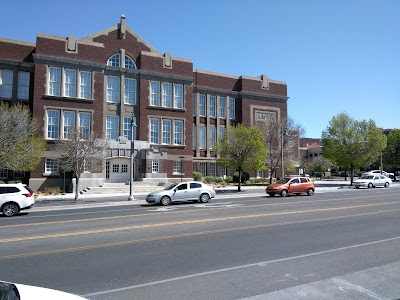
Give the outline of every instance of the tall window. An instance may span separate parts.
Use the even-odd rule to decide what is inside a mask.
[[[172,84],[170,83],[162,83],[162,106],[167,107],[171,107],[172,91]]]
[[[160,82],[152,81],[151,80],[150,87],[150,97],[151,95],[150,101],[150,105],[155,106],[160,106]]]
[[[229,119],[235,119],[235,98],[229,97]]]
[[[226,176],[226,168],[223,166],[221,166],[220,169],[220,175],[221,177]]]
[[[183,85],[179,84],[174,84],[174,107],[177,108],[183,108]]]
[[[90,138],[91,130],[91,114],[86,112],[79,112],[79,129],[80,137],[83,139],[88,139]]]
[[[48,94],[54,96],[60,96],[61,78],[61,70],[60,68],[50,67],[49,70],[49,81]]]
[[[19,71],[18,74],[18,82],[17,95],[17,99],[26,100],[30,99],[29,98],[29,90],[30,78],[30,74],[29,72],[25,72]],[[0,86],[0,91],[1,89],[1,84]]]
[[[124,95],[124,103],[126,104],[130,104],[135,105],[136,103],[136,80],[134,79],[125,78]]]
[[[65,70],[64,89],[64,96],[67,97],[76,97],[76,70],[66,69]]]
[[[107,116],[106,121],[106,138],[110,140],[115,140],[118,138],[119,132],[119,125],[118,127],[119,121],[119,117],[117,116]]]
[[[209,130],[209,135],[210,133],[209,138],[210,138],[209,141],[209,145],[210,149],[211,149],[215,147],[216,139],[216,127],[210,127]]]
[[[216,176],[216,163],[210,163],[210,174],[208,175],[212,176]]]
[[[222,139],[224,137],[226,130],[226,128],[224,127],[220,127],[220,134],[219,138]]]
[[[203,177],[207,175],[206,172],[206,163],[200,163],[200,173],[201,173]]]
[[[216,96],[211,95],[210,98],[210,117],[216,117]]]
[[[202,126],[203,127],[199,127],[199,148],[204,149],[206,148],[206,127]]]
[[[124,135],[128,140],[132,140],[132,117],[124,117]],[[133,126],[133,138],[135,141],[136,137],[135,126],[134,128]],[[135,125],[136,123],[136,118],[133,119],[134,123]]]
[[[170,144],[171,142],[171,130],[172,132],[171,124],[171,120],[169,119],[163,119],[162,124],[162,143],[165,144]]]
[[[63,137],[64,139],[68,139],[70,134],[73,133],[76,127],[75,121],[76,119],[76,113],[73,111],[65,111],[63,112],[64,122]]]
[[[150,143],[154,143],[157,144],[159,143],[159,132],[160,120],[155,118],[151,118],[150,121]]]
[[[45,173],[57,173],[58,171],[58,159],[48,158],[46,158],[45,165]]]
[[[225,112],[226,108],[226,98],[224,97],[220,97],[220,118],[225,118],[226,116]]]
[[[206,116],[206,95],[201,94],[200,96],[199,105],[199,115],[202,116]]]
[[[107,76],[107,102],[115,103],[119,103],[120,101],[120,78],[118,77],[111,76]]]
[[[58,139],[59,137],[59,131],[60,111],[58,110],[48,110],[47,113],[47,138],[50,139]]]
[[[13,76],[13,71],[11,70],[0,69],[0,82],[1,80],[0,89],[0,97],[5,98],[12,98],[12,94]]]
[[[89,99],[93,98],[91,96],[91,73],[89,72],[81,71],[80,74],[80,98]]]
[[[195,116],[196,114],[197,107],[196,106],[196,94],[193,94],[192,97],[192,115]]]
[[[152,173],[159,173],[159,160],[157,159],[153,159],[152,162]]]
[[[174,120],[174,144],[183,145],[183,120]]]

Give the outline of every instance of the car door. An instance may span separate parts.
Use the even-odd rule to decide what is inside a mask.
[[[202,191],[202,184],[197,182],[191,182],[189,186],[189,189],[188,194],[190,200],[194,200],[199,199],[200,195]]]
[[[299,179],[300,178],[293,178],[289,183],[289,193],[301,193],[301,185]]]
[[[172,196],[172,200],[175,201],[183,201],[188,200],[188,184],[186,183],[180,183],[174,188],[174,192]]]
[[[380,175],[375,175],[374,178],[374,183],[373,183],[375,187],[378,186],[383,186],[384,182],[383,184],[381,178],[380,180]]]

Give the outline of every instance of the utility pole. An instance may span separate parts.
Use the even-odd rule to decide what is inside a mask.
[[[135,199],[133,195],[133,184],[134,164],[134,130],[136,127],[136,122],[134,112],[134,107],[133,109],[131,123],[131,144],[130,163],[130,193],[128,197],[128,200],[133,200]]]

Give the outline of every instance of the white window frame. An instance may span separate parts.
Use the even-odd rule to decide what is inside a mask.
[[[209,129],[209,148],[212,149],[215,147],[216,141],[216,127],[214,126],[210,126]]]
[[[59,163],[58,159],[54,158],[46,158],[45,163],[45,172],[46,174],[57,173],[59,172]]]
[[[80,111],[78,113],[78,124],[79,128],[80,138],[84,140],[88,140],[90,138],[91,134],[91,116],[92,114],[88,112],[84,112]]]
[[[160,140],[160,123],[161,123],[159,118],[150,118],[150,139],[150,143],[155,144],[159,144]]]
[[[229,112],[229,119],[234,120],[236,118],[235,113],[236,115],[235,110],[235,98],[231,97],[229,97],[229,104],[228,108]]]
[[[207,140],[206,127],[204,126],[200,126],[199,129],[199,140],[198,138],[199,144],[199,148],[202,149],[206,149],[207,146],[206,141]]]
[[[58,109],[47,109],[46,112],[46,122],[47,126],[46,133],[46,139],[49,140],[58,140],[60,136],[60,124],[61,118],[60,120],[61,115],[61,111]],[[49,114],[50,112],[52,113],[56,113],[56,115]],[[51,122],[48,121],[51,120]],[[52,128],[51,129],[51,130],[48,129]]]
[[[172,128],[172,120],[170,119],[162,119],[162,144],[171,144]]]
[[[17,99],[22,100],[29,100],[29,94],[30,76],[30,72],[18,71],[18,80],[17,95]]]
[[[206,95],[202,94],[200,94],[199,103],[199,116],[204,117],[206,116]]]
[[[150,84],[150,105],[153,106],[160,106],[160,91],[161,85],[160,87],[160,82],[156,81],[151,81]]]
[[[220,118],[225,119],[226,117],[226,97],[222,97],[222,95],[219,100],[220,100],[219,103],[219,114],[220,112],[219,116]]]
[[[167,82],[162,82],[162,106],[165,107],[171,108],[172,106],[172,84]]]
[[[179,161],[173,161],[173,173],[180,174],[182,174],[182,170],[183,172],[182,167],[183,163],[180,159]]]
[[[65,97],[72,98],[76,98],[76,94],[77,70],[73,69],[67,69],[67,68],[63,70],[63,96]]]
[[[107,76],[107,97],[106,101],[109,103],[120,103],[120,77],[114,76]]]
[[[62,76],[61,68],[57,67],[49,67],[48,78],[48,89],[47,94],[51,96],[61,96]]]
[[[111,140],[115,140],[118,138],[119,134],[119,116],[106,115],[106,139]],[[113,125],[116,124],[116,127]],[[115,135],[116,133],[116,137]]]
[[[177,145],[183,145],[184,143],[183,139],[184,133],[184,121],[182,120],[174,120],[174,144]]]
[[[5,98],[10,99],[12,98],[13,80],[13,70],[4,69],[0,69],[0,78],[1,82],[0,89],[0,98]]]
[[[92,73],[87,71],[80,71],[79,74],[79,98],[84,99],[92,99]],[[82,75],[88,75],[87,77]],[[89,80],[89,82],[86,81]]]
[[[174,108],[183,109],[184,107],[183,102],[184,88],[182,84],[174,84]]]
[[[217,100],[216,96],[212,95],[210,95],[210,117],[211,117],[215,118],[216,116],[216,106]]]
[[[125,78],[124,83],[124,102],[125,104],[136,105],[136,92],[137,86],[136,79],[130,78]]]
[[[67,110],[63,110],[65,111],[62,111],[63,115],[63,122],[62,120],[63,126],[63,139],[68,139],[68,135],[75,130],[76,130],[76,111]],[[66,114],[70,114],[73,115],[73,118],[66,118]],[[72,122],[68,121],[71,120]]]
[[[132,117],[124,117],[124,138],[125,136],[128,140],[132,140]],[[134,141],[136,138],[136,134],[135,129],[137,128],[133,127],[133,137]],[[136,117],[134,117],[133,120],[134,124],[136,124]]]
[[[160,166],[159,159],[153,159],[152,162],[152,173],[159,173],[159,168]]]

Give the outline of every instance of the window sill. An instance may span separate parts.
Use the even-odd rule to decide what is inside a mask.
[[[56,100],[69,101],[73,101],[90,102],[94,102],[94,99],[79,98],[73,97],[58,96],[52,95],[45,95],[42,97],[46,100]]]
[[[149,109],[156,110],[160,110],[160,109],[164,110],[180,112],[184,112],[187,110],[184,108],[178,108],[170,107],[158,106],[148,105],[147,108]]]
[[[45,177],[56,176],[60,176],[60,173],[58,172],[53,172],[49,173],[43,173],[42,176]]]

